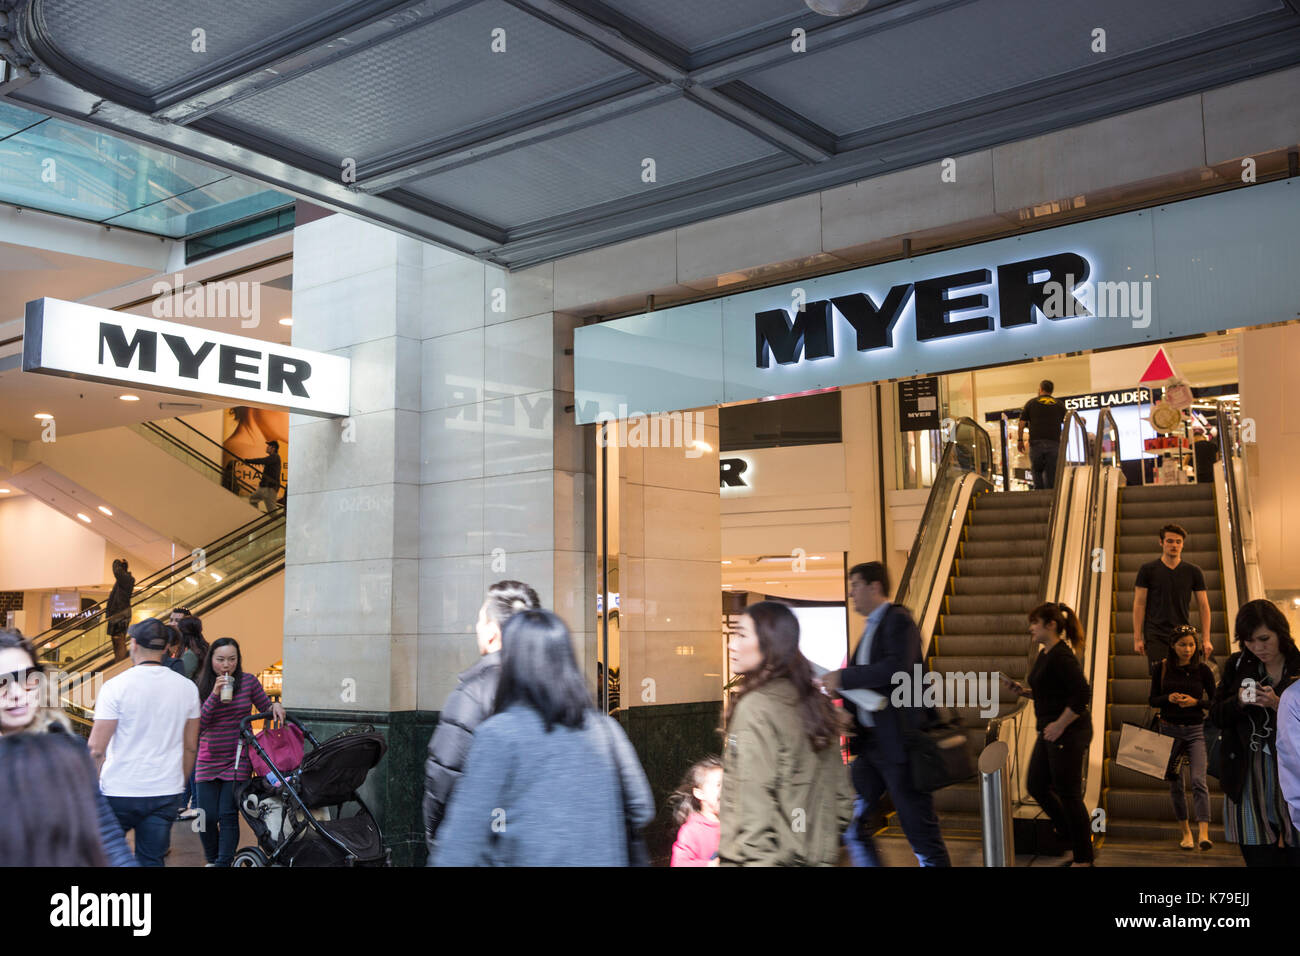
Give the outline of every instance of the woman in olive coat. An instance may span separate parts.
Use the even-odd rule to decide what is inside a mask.
[[[849,720],[813,680],[810,665],[799,650],[799,623],[787,605],[763,601],[746,609],[729,647],[733,672],[742,675],[741,686],[732,699],[726,721],[726,743],[720,815],[721,833],[719,856],[722,866],[835,866],[839,860],[842,835],[852,817],[854,790],[841,753],[840,740]]]

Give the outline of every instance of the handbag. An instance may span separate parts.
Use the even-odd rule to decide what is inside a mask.
[[[1220,780],[1223,772],[1222,730],[1212,722],[1207,720],[1204,725],[1204,736],[1206,749],[1207,763],[1206,774]]]
[[[923,726],[904,730],[903,737],[908,756],[913,785],[918,791],[928,793],[968,779],[975,776],[975,765],[970,753],[966,731],[951,718],[926,708]]]
[[[1130,723],[1123,723],[1115,761],[1119,765],[1162,780],[1167,778],[1175,741],[1173,737],[1167,736]]]
[[[288,776],[300,766],[304,758],[304,735],[297,725],[287,722],[283,727],[266,729],[256,735],[256,740],[274,763],[280,774]],[[258,776],[264,776],[271,771],[271,767],[255,748],[249,748],[253,772]]]
[[[626,835],[628,867],[650,867],[649,852],[641,833],[628,819],[626,811],[627,803],[622,778],[622,766],[617,749],[612,738],[612,732],[604,722],[605,715],[597,713],[597,722],[606,738],[606,745],[615,769],[617,787],[620,799],[620,806],[623,812]]]

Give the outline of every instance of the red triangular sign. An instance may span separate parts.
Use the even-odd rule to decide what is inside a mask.
[[[1162,346],[1139,380],[1139,383],[1167,380],[1176,376]]]

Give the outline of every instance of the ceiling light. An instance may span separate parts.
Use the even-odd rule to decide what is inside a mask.
[[[279,320],[279,324],[283,326],[293,326],[293,319],[290,317],[284,317]]]
[[[140,400],[139,396],[128,394],[124,394],[119,396],[119,400],[130,402],[138,401]]]
[[[105,506],[102,505],[98,506],[98,510],[107,516],[112,516],[113,512]]]
[[[805,0],[806,5],[816,13],[826,16],[838,17],[853,14],[859,12],[867,7],[871,0]]]
[[[48,420],[54,418],[54,414],[43,412],[34,414],[34,418],[40,420]]]
[[[190,576],[186,576],[185,581],[189,583],[193,586],[198,586],[198,581],[194,577]]]
[[[720,562],[724,565],[728,565],[732,564],[732,561],[728,559],[725,559]]]
[[[0,494],[3,494],[10,493],[11,489],[7,488],[0,487]]]
[[[702,440],[697,439],[688,443],[686,447],[692,450],[695,450],[704,453],[713,452],[713,446]]]
[[[223,580],[222,576],[214,572],[208,572],[210,576],[216,581],[219,582]]]
[[[83,513],[77,513],[77,518],[86,523],[91,523],[91,519]]]

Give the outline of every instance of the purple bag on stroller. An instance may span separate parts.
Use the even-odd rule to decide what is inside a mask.
[[[298,769],[304,759],[304,737],[300,728],[291,722],[280,728],[269,728],[256,735],[257,741],[266,752],[281,774],[288,775]],[[253,771],[256,776],[265,776],[272,769],[254,747],[250,753]]]

